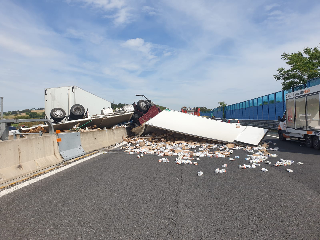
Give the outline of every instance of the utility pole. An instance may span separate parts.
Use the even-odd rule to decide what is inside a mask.
[[[0,110],[1,112],[0,119],[3,119],[3,97],[0,97]]]

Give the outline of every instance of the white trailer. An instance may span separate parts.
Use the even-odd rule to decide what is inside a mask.
[[[284,141],[289,138],[305,139],[305,143],[307,147],[313,147],[316,149],[320,149],[320,117],[319,112],[320,108],[320,84],[315,86],[311,87],[297,91],[286,94],[286,113],[285,117],[281,119],[278,129],[279,139]]]
[[[66,117],[73,119],[82,118],[87,109],[91,116],[93,115],[100,114],[103,108],[111,108],[111,102],[99,97],[76,86],[70,86],[68,87],[49,88],[45,89],[45,112],[46,118],[52,119],[56,122],[60,121]]]

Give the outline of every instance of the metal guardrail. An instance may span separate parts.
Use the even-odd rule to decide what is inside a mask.
[[[16,135],[37,135],[42,136],[43,134],[42,130],[41,132],[40,130],[39,133],[18,133],[14,132],[13,134],[13,138],[16,139],[17,138]]]
[[[38,122],[38,121],[47,123],[49,127],[49,132],[50,134],[54,134],[54,129],[52,124],[50,120],[48,119],[3,119],[5,120],[0,120],[0,127],[1,125],[0,134],[0,139],[3,140],[8,140],[9,132],[9,125],[10,127],[12,123],[31,122]],[[39,134],[38,132],[37,134]]]

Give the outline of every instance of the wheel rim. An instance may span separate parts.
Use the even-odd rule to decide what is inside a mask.
[[[54,113],[56,117],[62,117],[64,115],[62,111],[60,110],[56,110],[55,113]]]
[[[79,107],[75,107],[74,109],[74,113],[77,115],[81,115],[82,111],[83,110]]]

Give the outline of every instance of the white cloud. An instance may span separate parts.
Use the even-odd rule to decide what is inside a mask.
[[[82,31],[78,31],[74,29],[67,29],[65,34],[64,36],[71,38],[86,40],[88,40],[92,43],[97,44],[101,44],[103,42],[104,38],[98,34],[91,32],[87,33]]]
[[[158,104],[179,110],[182,105],[191,106],[204,106],[211,108],[217,106],[219,101],[225,101],[230,104],[278,91],[282,86],[272,78],[277,68],[286,65],[280,58],[283,52],[294,52],[318,45],[320,37],[319,6],[315,6],[307,13],[286,9],[276,6],[271,7],[253,0],[234,1],[228,0],[222,2],[202,0],[194,1],[184,0],[148,2],[141,0],[126,1],[70,0],[70,6],[76,13],[81,10],[82,16],[68,18],[69,12],[61,13],[63,23],[58,24],[49,17],[32,9],[26,9],[8,1],[4,4],[0,1],[0,73],[1,85],[0,94],[5,96],[5,110],[11,110],[43,106],[43,88],[75,85],[111,101],[130,103],[136,101],[135,94],[145,94]],[[82,13],[93,10],[96,15],[94,19]],[[109,16],[112,20],[104,19],[105,15]],[[115,29],[114,24],[123,26]],[[76,8],[80,2],[83,8]],[[144,18],[148,14],[154,17]],[[19,98],[13,97],[18,92]]]
[[[279,4],[275,3],[274,4],[266,5],[265,8],[266,11],[270,11],[272,9],[281,6]]]
[[[282,15],[283,13],[283,12],[279,10],[276,10],[271,12],[267,15],[271,16],[278,15]]]
[[[144,12],[151,16],[157,15],[156,9],[152,7],[148,6],[143,6],[142,8],[142,12]]]
[[[127,24],[133,21],[134,21],[134,15],[131,13],[129,8],[122,8],[115,14],[108,17],[114,18],[114,22],[116,26],[120,25]]]
[[[139,38],[135,38],[137,39],[130,39],[125,42],[122,44],[123,46],[131,49],[135,51],[138,51],[144,54],[148,59],[152,59],[156,58],[156,56],[152,54],[151,49],[152,51],[152,44],[147,42],[147,44],[143,39]]]
[[[1,46],[7,50],[26,56],[33,57],[43,57],[48,54],[46,54],[46,49],[36,49],[36,48],[22,42],[3,35],[0,35],[0,46]]]
[[[96,7],[102,8],[107,11],[110,10],[116,9],[120,9],[124,7],[126,4],[125,0],[81,0],[87,4],[92,5]]]
[[[113,19],[115,25],[122,25],[127,24],[133,21],[134,21],[134,13],[133,15],[134,9],[130,6],[134,5],[131,1],[123,0],[68,0],[68,3],[75,2],[81,2],[87,7],[91,7],[95,9],[101,10],[107,13],[104,17]]]

